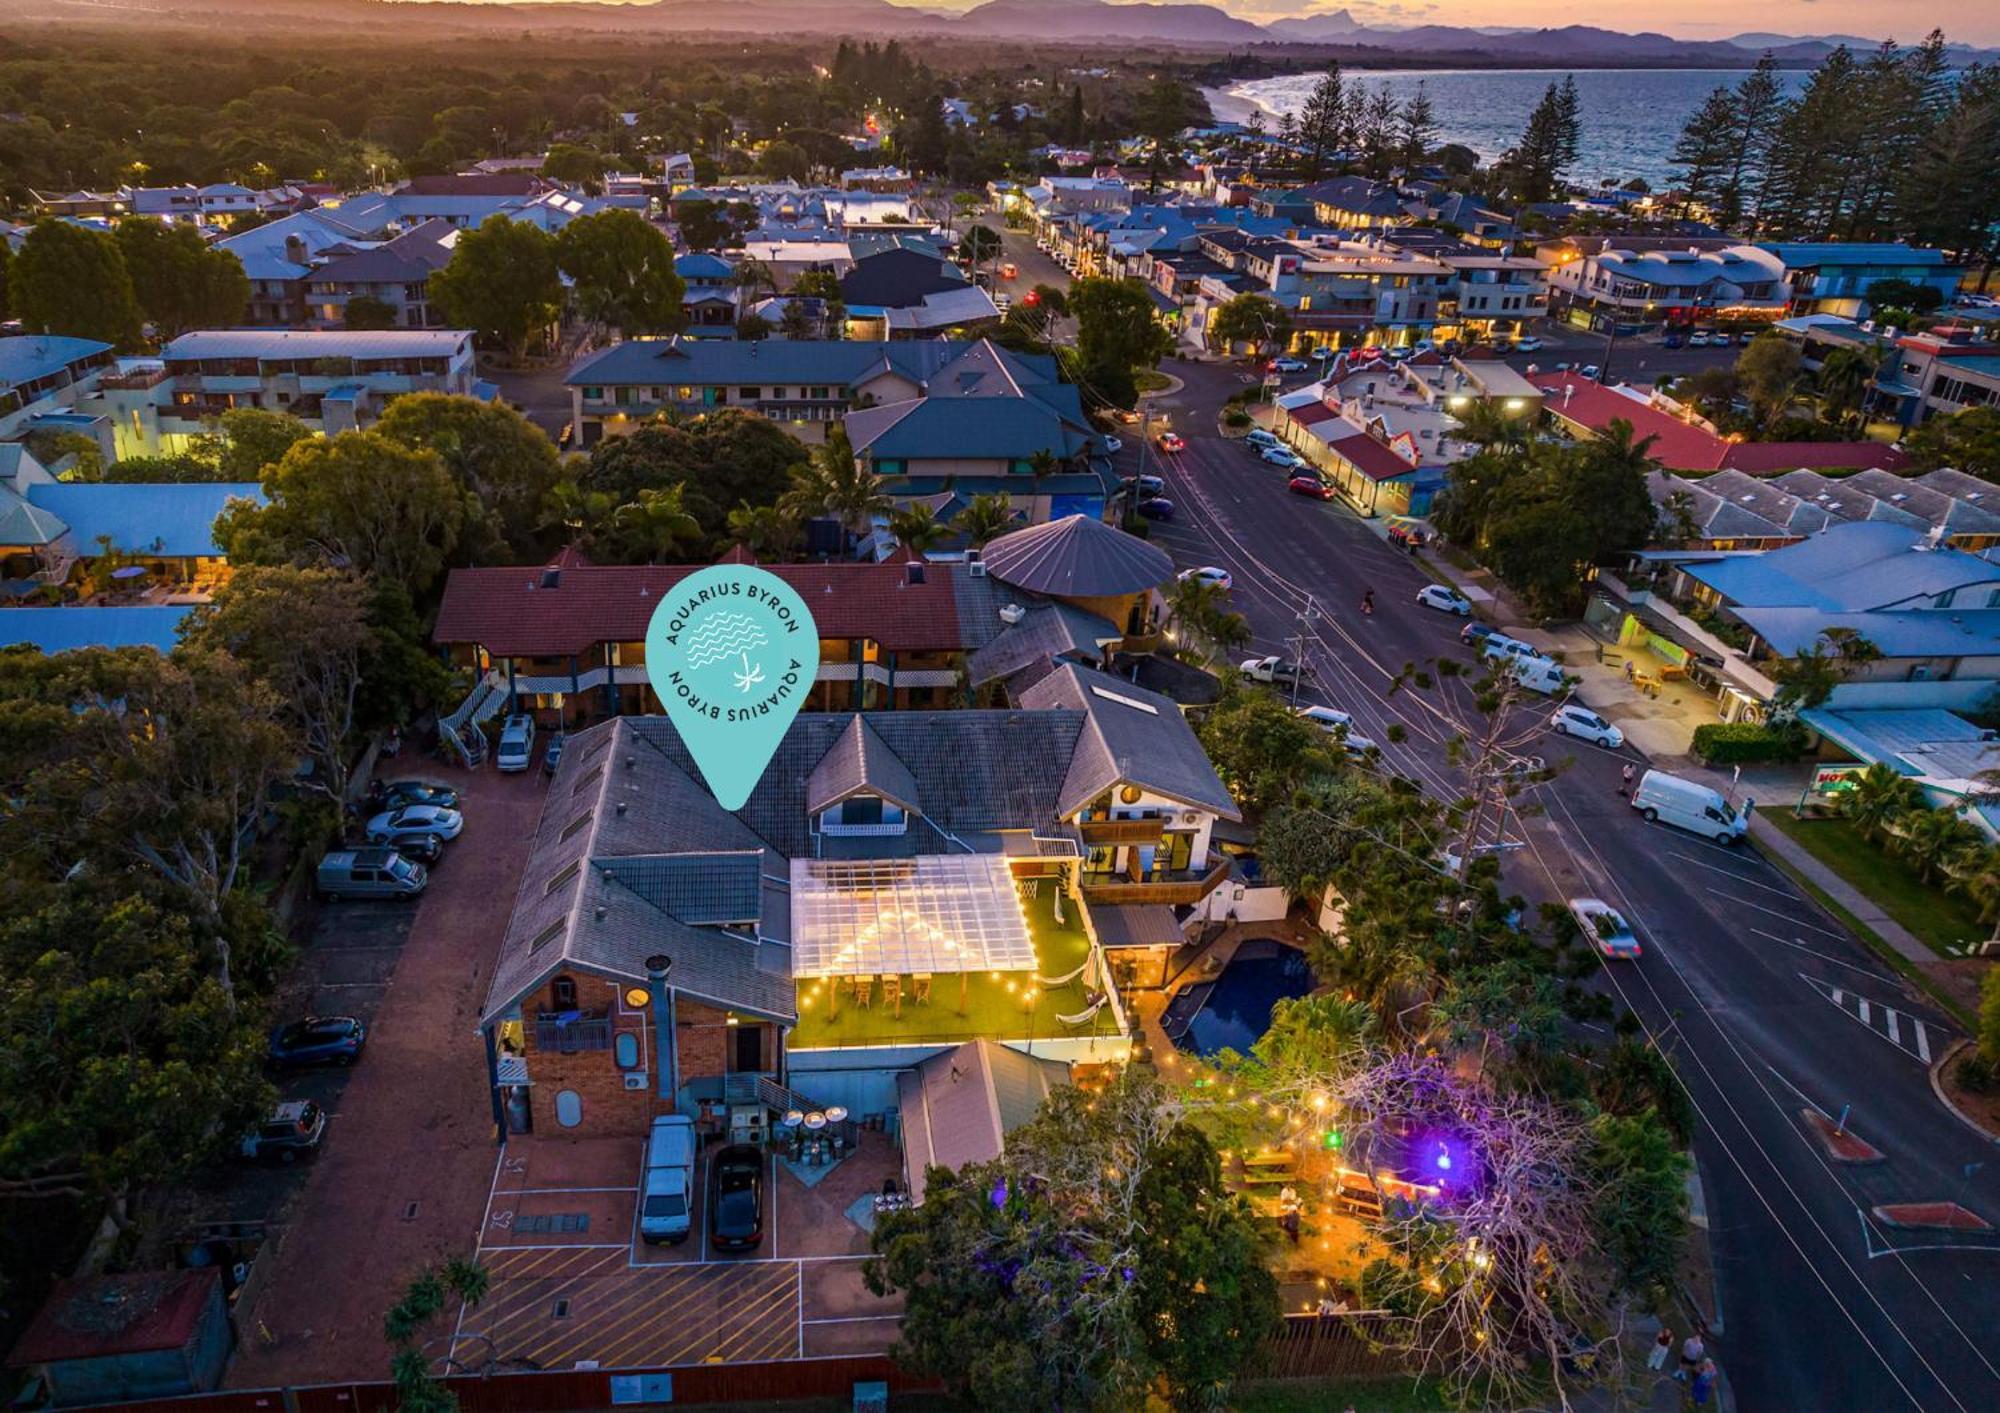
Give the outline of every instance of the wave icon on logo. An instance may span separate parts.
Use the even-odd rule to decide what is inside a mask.
[[[705,620],[689,636],[686,648],[686,665],[689,670],[695,670],[745,654],[749,650],[766,646],[769,641],[755,619],[747,615],[725,612],[715,614]]]

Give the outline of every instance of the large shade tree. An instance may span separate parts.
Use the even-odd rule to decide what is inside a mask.
[[[554,241],[537,226],[495,214],[479,227],[459,233],[450,261],[431,275],[427,284],[428,298],[452,325],[473,330],[487,343],[515,357],[522,355],[536,335],[554,322],[563,298]]]
[[[614,328],[625,337],[676,331],[683,324],[684,281],[676,271],[673,244],[663,232],[635,211],[617,208],[570,221],[556,236],[555,253],[560,270],[570,277],[577,307],[587,320]]]

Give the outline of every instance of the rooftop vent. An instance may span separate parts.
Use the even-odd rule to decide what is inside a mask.
[[[1001,606],[998,611],[998,615],[1003,622],[1012,625],[1020,623],[1026,617],[1026,610],[1022,605],[1010,602]]]

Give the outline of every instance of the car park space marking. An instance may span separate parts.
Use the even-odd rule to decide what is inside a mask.
[[[1800,978],[1826,999],[1907,1055],[1928,1067],[1933,1057],[1932,1027],[1923,1020],[1882,1003],[1847,991],[1828,982],[1799,973]]]

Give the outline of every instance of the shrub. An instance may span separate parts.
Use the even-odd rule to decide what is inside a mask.
[[[1981,1057],[1990,1065],[2000,1064],[2000,966],[1987,970],[1982,980],[1977,1045]]]
[[[1956,1075],[1959,1084],[1968,1092],[1980,1094],[1990,1093],[1994,1085],[1994,1067],[1976,1051],[1968,1051],[1958,1061]]]
[[[1240,406],[1229,410],[1224,419],[1225,425],[1234,429],[1238,429],[1249,426],[1253,420],[1250,414]]]
[[[1711,723],[1697,728],[1693,737],[1693,752],[1709,765],[1781,761],[1792,761],[1800,754],[1804,743],[1797,729],[1749,723]]]

